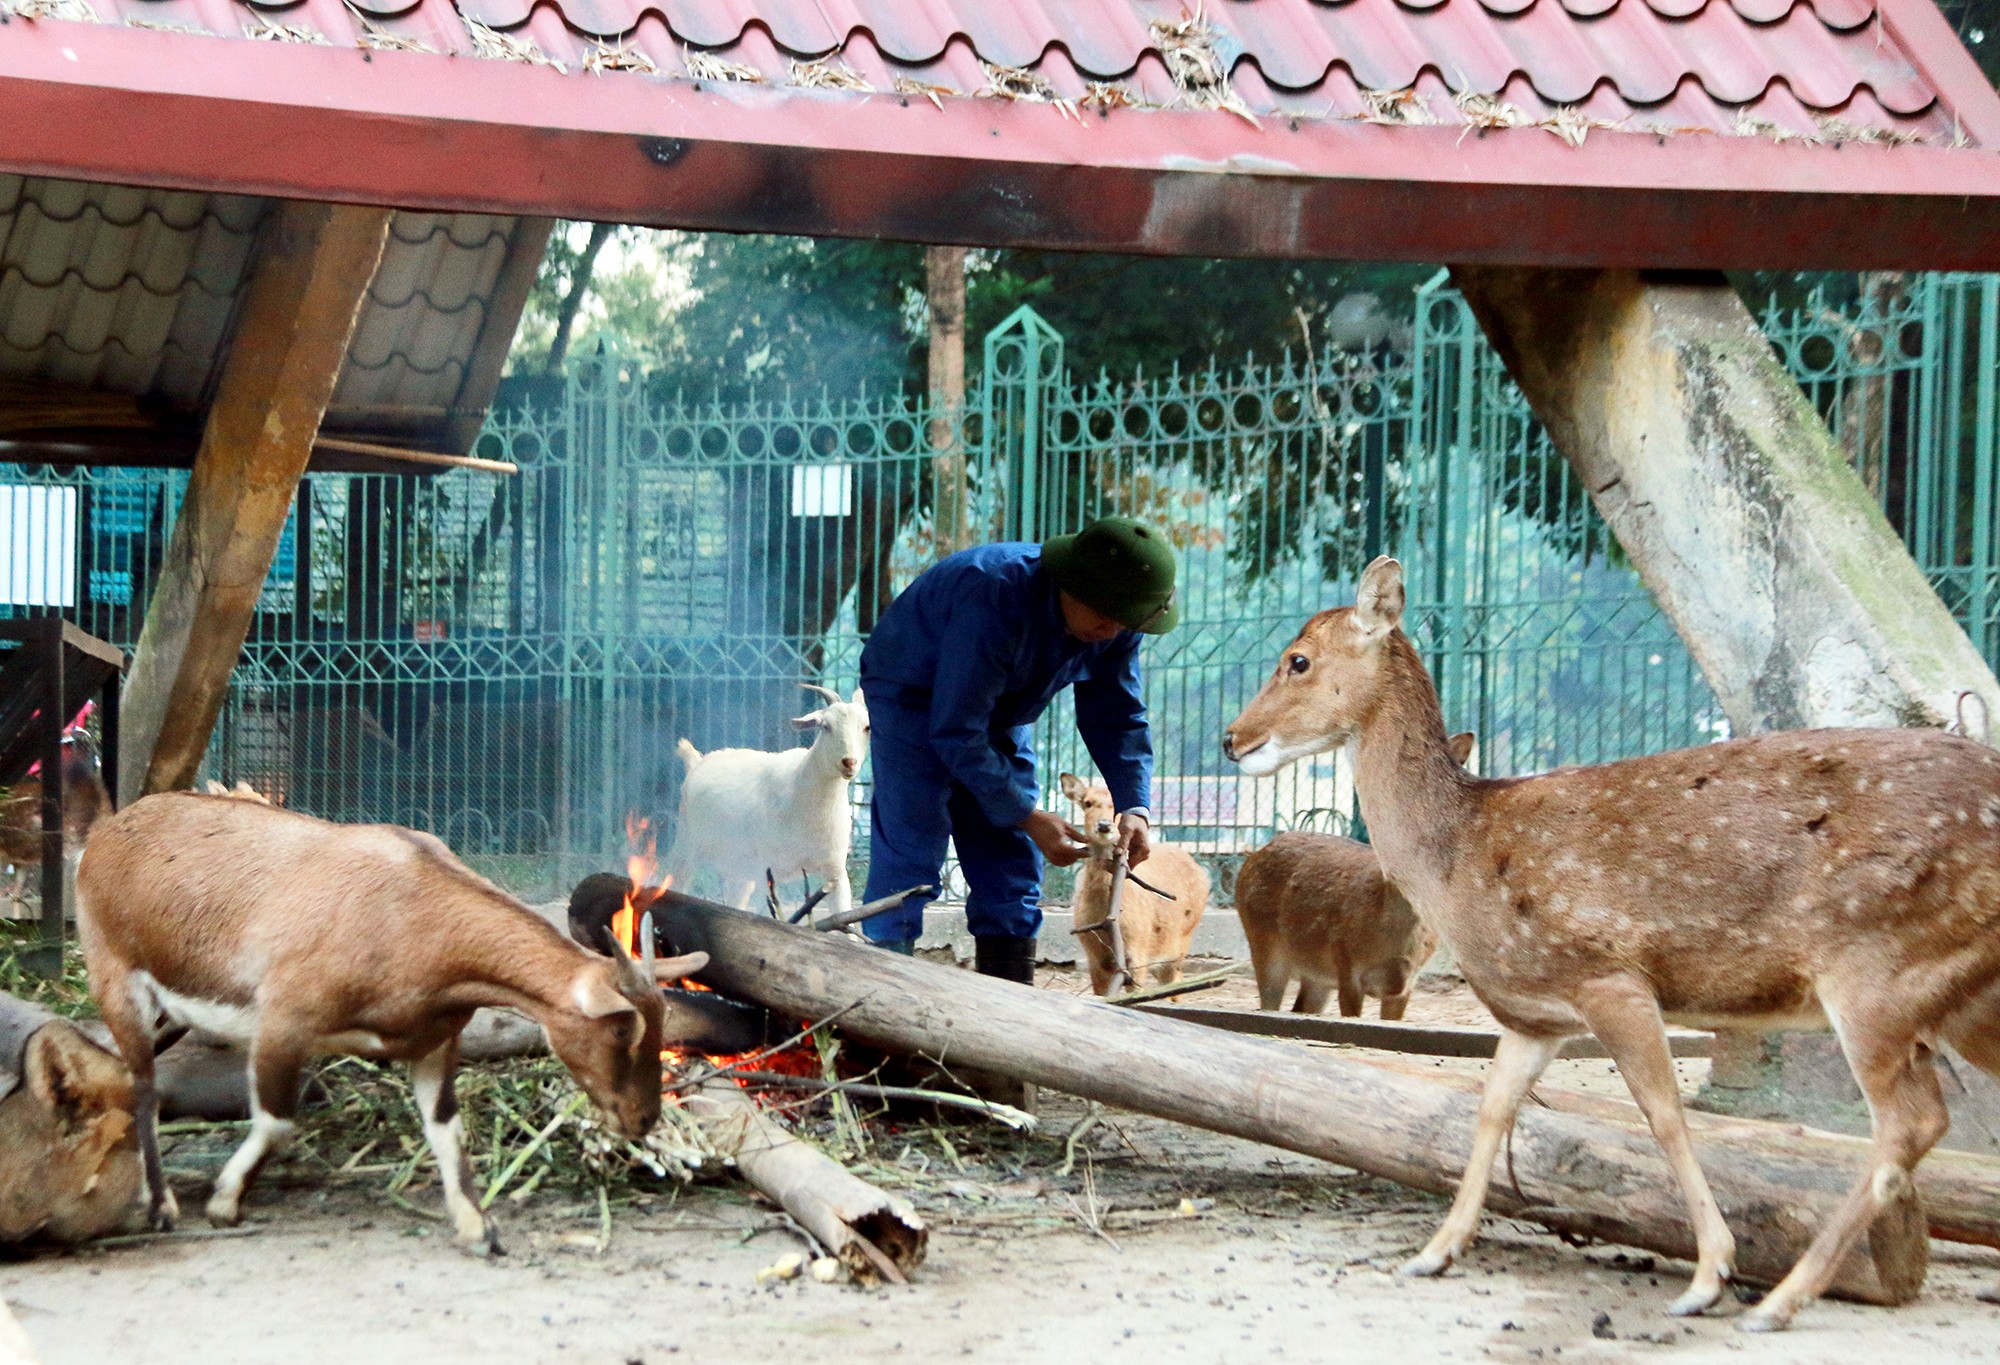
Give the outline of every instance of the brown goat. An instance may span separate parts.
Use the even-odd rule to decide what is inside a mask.
[[[1416,974],[1435,952],[1438,939],[1386,877],[1372,848],[1351,838],[1301,831],[1283,832],[1244,859],[1235,883],[1234,904],[1249,947],[1263,1010],[1279,1010],[1291,981],[1300,981],[1294,1012],[1319,1014],[1335,991],[1342,1016],[1359,1016],[1366,997],[1379,998],[1381,1019],[1402,1020]],[[1461,765],[1469,760],[1476,736],[1466,731],[1451,738],[1451,751]]]
[[[1186,850],[1165,843],[1155,844],[1139,875],[1173,897],[1168,900],[1129,880],[1120,905],[1120,926],[1132,986],[1178,981],[1191,939],[1205,911],[1210,888],[1209,874]],[[1087,784],[1072,774],[1061,774],[1061,791],[1077,806],[1089,853],[1077,874],[1072,903],[1072,926],[1079,931],[1104,922],[1108,915],[1117,841],[1115,803],[1105,784]],[[1080,934],[1096,995],[1106,995],[1115,973],[1108,933]]]
[[[237,797],[173,793],[150,796],[98,822],[89,839],[79,876],[79,926],[92,992],[133,1075],[151,1223],[169,1228],[178,1213],[159,1158],[153,1057],[162,1026],[195,1026],[248,1044],[252,1103],[251,1133],[222,1170],[206,1212],[218,1224],[237,1222],[243,1189],[267,1155],[289,1138],[303,1066],[317,1053],[409,1061],[416,1100],[461,1244],[500,1250],[474,1192],[453,1088],[459,1033],[479,1006],[512,1006],[543,1025],[552,1049],[623,1136],[640,1138],[659,1117],[664,1005],[650,973],[621,950],[615,958],[590,951],[462,864],[436,837],[392,826],[341,826]],[[705,954],[658,965],[672,977],[700,968]]]
[[[1503,1026],[1465,1175],[1446,1221],[1406,1273],[1439,1274],[1472,1242],[1495,1159],[1525,1095],[1565,1038],[1591,1031],[1606,1045],[1676,1173],[1691,1214],[1698,1251],[1695,1279],[1671,1311],[1697,1314],[1716,1303],[1733,1271],[1735,1242],[1694,1156],[1662,1019],[1708,1028],[1833,1027],[1873,1115],[1873,1144],[1866,1169],[1784,1280],[1738,1323],[1749,1331],[1781,1328],[1824,1287],[1875,1217],[1912,1193],[1911,1170],[1949,1127],[1931,1048],[1948,1041],[1979,1067],[2000,1077],[2000,753],[1968,740],[1931,730],[1812,730],[1768,735],[1512,780],[1479,780],[1451,760],[1436,691],[1402,623],[1406,595],[1400,565],[1385,557],[1365,571],[1355,607],[1319,613],[1285,650],[1272,677],[1224,736],[1224,750],[1252,774],[1354,741],[1358,799],[1384,870],[1450,946],[1467,981]]]

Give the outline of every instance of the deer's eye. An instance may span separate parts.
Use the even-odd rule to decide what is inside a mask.
[[[1288,660],[1288,671],[1293,674],[1302,674],[1310,668],[1310,660],[1302,654],[1292,654]]]

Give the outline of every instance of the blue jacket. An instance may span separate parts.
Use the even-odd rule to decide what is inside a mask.
[[[1120,810],[1149,806],[1153,758],[1140,682],[1137,632],[1126,630],[1110,641],[1088,645],[1068,634],[1056,588],[1042,569],[1040,547],[1031,543],[1000,543],[957,552],[921,574],[883,613],[861,656],[861,680],[871,702],[886,701],[909,713],[927,716],[930,745],[956,781],[968,789],[994,826],[1017,826],[1036,806],[1038,793],[1029,764],[1009,763],[1008,753],[1032,758],[1031,727],[1062,688],[1074,685],[1077,727]]]

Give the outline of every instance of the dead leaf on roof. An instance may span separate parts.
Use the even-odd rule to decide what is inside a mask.
[[[1737,111],[1731,132],[1740,137],[1768,138],[1775,144],[1804,139],[1805,135],[1784,127],[1768,119],[1755,115],[1745,108]]]
[[[711,52],[683,47],[683,59],[686,73],[693,80],[720,83],[764,83],[766,76],[756,68],[721,57]]]
[[[895,93],[926,99],[942,111],[944,97],[955,97],[963,93],[951,87],[922,81],[907,77],[898,77],[892,88]]]
[[[467,16],[460,15],[473,45],[473,55],[482,59],[507,61],[551,67],[560,74],[567,74],[566,66],[544,52],[530,35],[503,33]]]
[[[343,0],[350,13],[358,22],[360,31],[356,39],[357,47],[368,50],[425,53],[436,53],[436,49],[419,38],[387,29],[349,0]]]
[[[322,34],[303,25],[274,22],[265,15],[255,14],[255,22],[243,24],[244,35],[252,40],[315,45],[331,45],[330,40]]]
[[[1361,92],[1367,112],[1363,120],[1373,123],[1413,126],[1431,126],[1441,122],[1413,87],[1395,90],[1365,89]]]
[[[1591,131],[1600,129],[1615,130],[1622,126],[1621,121],[1605,120],[1585,113],[1573,105],[1563,105],[1556,108],[1550,116],[1535,122],[1535,126],[1552,133],[1573,147],[1582,147]]]
[[[793,61],[789,66],[790,83],[806,88],[870,92],[874,89],[864,77],[836,58],[830,57],[809,62]]]
[[[1871,145],[1898,146],[1924,142],[1922,135],[1898,129],[1894,130],[1859,124],[1837,116],[1820,116],[1815,118],[1821,141],[1832,143],[1859,143]]]
[[[978,92],[978,97],[1050,103],[1064,116],[1082,120],[1075,101],[1063,97],[1045,77],[1031,69],[981,62],[987,81],[987,86]]]
[[[1152,19],[1148,27],[1179,92],[1177,102],[1199,109],[1227,110],[1261,129],[1261,123],[1229,82],[1229,68],[1220,49],[1220,37],[1207,19],[1199,4],[1191,15],[1184,10],[1178,20]]]
[[[1083,107],[1109,110],[1119,108],[1145,108],[1146,102],[1123,85],[1115,82],[1090,82],[1079,102]]]
[[[599,73],[622,71],[635,71],[647,74],[657,74],[659,69],[656,62],[645,52],[622,45],[613,46],[601,44],[585,56],[581,66],[586,72]]]
[[[29,20],[52,19],[74,22],[99,23],[101,19],[86,0],[0,0],[0,16]]]
[[[1471,127],[1486,129],[1509,129],[1530,126],[1536,121],[1528,112],[1489,93],[1462,91],[1454,96],[1454,103]]]

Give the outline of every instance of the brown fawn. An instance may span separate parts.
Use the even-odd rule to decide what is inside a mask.
[[[1165,843],[1155,845],[1140,876],[1169,895],[1164,898],[1131,881],[1127,883],[1120,905],[1120,931],[1126,950],[1131,988],[1177,981],[1193,935],[1205,911],[1210,889],[1209,874],[1187,850]],[[1072,901],[1073,922],[1088,964],[1094,993],[1101,996],[1108,993],[1116,971],[1108,933],[1086,931],[1104,924],[1109,912],[1117,843],[1115,802],[1104,783],[1088,784],[1068,772],[1059,777],[1062,792],[1076,806],[1089,850],[1087,861],[1078,869]]]
[[[1294,1012],[1320,1014],[1335,992],[1342,1016],[1359,1016],[1366,997],[1378,998],[1382,1020],[1402,1020],[1416,974],[1435,952],[1438,934],[1419,919],[1404,896],[1388,881],[1371,846],[1352,839],[1307,831],[1287,831],[1246,857],[1235,881],[1234,904],[1248,944],[1262,1009],[1279,1010],[1290,981],[1300,981]],[[1468,760],[1476,737],[1468,732],[1450,737],[1451,752],[1461,765]]]
[[[1738,1323],[1747,1330],[1779,1330],[1820,1291],[1878,1213],[1910,1191],[1912,1169],[1949,1127],[1929,1049],[1943,1040],[1994,1076],[2000,1067],[2000,753],[1933,729],[1788,731],[1522,779],[1480,780],[1452,762],[1436,690],[1402,624],[1405,594],[1400,564],[1380,557],[1363,574],[1355,607],[1320,612],[1285,650],[1274,674],[1224,736],[1225,753],[1255,775],[1353,740],[1358,800],[1383,868],[1451,948],[1466,979],[1503,1027],[1465,1174],[1444,1225],[1404,1272],[1438,1275],[1474,1240],[1493,1162],[1525,1095],[1566,1037],[1593,1032],[1611,1053],[1677,1176],[1693,1221],[1699,1254],[1694,1279],[1670,1311],[1694,1315],[1715,1304],[1733,1270],[1734,1241],[1693,1153],[1662,1023],[1761,1029],[1832,1026],[1872,1110],[1873,1138],[1867,1169],[1783,1281]]]

